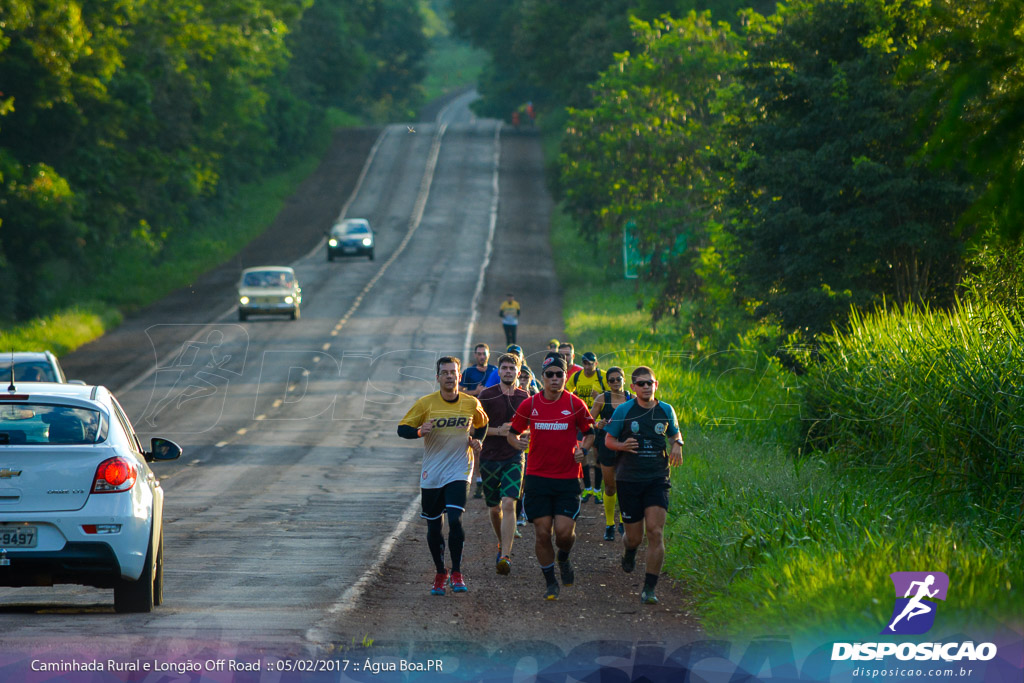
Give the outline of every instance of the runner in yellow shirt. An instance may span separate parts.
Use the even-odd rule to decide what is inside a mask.
[[[480,403],[475,397],[459,392],[460,362],[455,357],[445,356],[437,360],[436,369],[440,390],[417,400],[398,426],[398,435],[408,439],[423,438],[425,447],[420,479],[422,508],[421,517],[427,520],[427,544],[437,569],[431,594],[444,596],[446,582],[455,593],[468,591],[461,570],[461,562],[465,536],[460,517],[465,510],[475,457],[479,454],[487,430],[488,418]],[[451,558],[451,572],[445,567],[443,525],[445,515],[449,526],[448,542]]]
[[[521,310],[521,306],[514,298],[513,293],[508,293],[506,300],[501,303],[499,310],[499,317],[501,317],[507,345],[516,344],[516,340],[518,325],[518,320]]]

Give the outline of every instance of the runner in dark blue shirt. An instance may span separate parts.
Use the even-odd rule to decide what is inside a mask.
[[[483,342],[475,345],[474,354],[475,365],[465,368],[460,379],[460,391],[469,395],[476,396],[486,387],[489,380],[493,379],[497,381],[498,373],[497,367],[488,363],[489,355],[489,346]]]
[[[621,515],[625,523],[625,551],[621,563],[624,571],[632,572],[635,566],[635,557],[646,530],[648,541],[644,586],[640,596],[643,604],[658,604],[655,589],[664,558],[663,532],[669,505],[669,468],[682,463],[682,440],[673,406],[654,398],[657,383],[652,370],[644,365],[633,370],[631,387],[636,397],[616,408],[609,423],[605,427],[607,448],[620,454],[615,475]]]

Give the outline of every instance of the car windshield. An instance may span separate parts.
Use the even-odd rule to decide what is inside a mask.
[[[52,382],[60,382],[53,369],[48,363],[32,361],[14,362],[14,380],[24,382],[29,381]],[[0,379],[9,380],[11,375],[11,363],[9,359],[7,362],[0,362]]]
[[[290,273],[283,271],[253,271],[245,274],[243,280],[243,286],[248,287],[263,287],[267,288],[290,287],[294,280],[294,276]]]
[[[349,223],[336,226],[333,232],[338,236],[346,236],[367,235],[371,233],[368,226],[362,223]]]
[[[97,443],[106,439],[108,426],[105,416],[99,411],[90,409],[48,404],[19,402],[15,403],[0,403],[0,445],[81,445]]]

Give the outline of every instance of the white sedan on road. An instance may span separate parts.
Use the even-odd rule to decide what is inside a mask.
[[[294,271],[291,267],[281,266],[262,266],[244,269],[238,285],[238,313],[240,321],[246,321],[251,314],[288,314],[292,320],[297,320],[300,316],[302,293]]]
[[[148,612],[163,601],[163,490],[147,462],[177,459],[183,451],[175,442],[154,437],[148,452],[142,446],[122,408],[106,387],[23,382],[10,385],[0,396],[0,586],[42,586],[69,583],[114,589],[114,605],[116,612]]]

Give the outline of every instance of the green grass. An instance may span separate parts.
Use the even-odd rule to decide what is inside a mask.
[[[23,350],[49,350],[59,356],[67,353],[101,335],[106,330],[112,328],[121,323],[122,315],[114,308],[105,304],[92,303],[68,308],[47,316],[7,329],[0,330],[0,351]]]
[[[758,330],[734,330],[726,348],[698,351],[682,326],[652,328],[647,312],[637,310],[636,301],[654,295],[652,291],[602,264],[602,258],[578,258],[581,239],[566,216],[557,213],[553,220],[552,241],[563,294],[565,329],[578,351],[593,350],[605,366],[651,364],[660,380],[658,396],[675,406],[685,435],[684,464],[673,472],[672,510],[666,532],[666,572],[684,584],[697,599],[697,612],[709,634],[753,636],[771,633],[812,636],[833,632],[877,635],[892,611],[891,571],[944,571],[950,576],[952,589],[940,613],[939,627],[959,629],[1018,619],[1024,608],[1020,567],[1024,565],[1024,548],[1019,503],[1016,516],[978,504],[969,505],[883,471],[861,467],[874,453],[807,453],[802,440],[809,422],[804,396],[811,378],[793,376],[757,345]],[[909,345],[911,341],[875,328],[876,333],[894,335],[886,342],[875,338],[862,344],[866,360]],[[914,364],[942,393],[949,387],[920,363],[926,352]],[[881,396],[890,391],[886,385],[867,392],[866,379],[859,395]],[[855,354],[842,344],[834,350],[838,358]],[[839,395],[845,390],[839,378],[829,376]],[[977,423],[982,414],[956,414]],[[920,325],[906,334],[920,334]]]
[[[954,587],[941,611],[943,622],[961,627],[990,625],[1024,610],[1020,579],[1021,552],[1005,541],[1006,525],[994,524],[981,510],[968,511],[950,522],[912,491],[856,472],[838,476],[823,460],[796,461],[772,448],[698,430],[688,431],[685,464],[674,473],[674,506],[667,532],[666,569],[692,590],[698,598],[705,627],[714,634],[749,635],[784,630],[795,635],[839,631],[874,634],[890,614],[892,587],[887,575],[894,571],[945,571]]]

